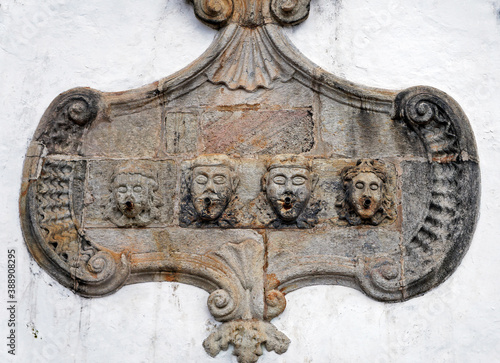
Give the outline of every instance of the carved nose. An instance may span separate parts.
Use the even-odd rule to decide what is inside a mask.
[[[215,191],[214,186],[214,185],[213,181],[209,180],[206,185],[206,190],[209,191],[213,192]]]

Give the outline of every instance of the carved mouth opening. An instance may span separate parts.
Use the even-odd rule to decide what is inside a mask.
[[[130,201],[128,201],[124,204],[126,205],[126,209],[128,210],[132,210],[134,207],[134,203]]]
[[[283,204],[284,209],[288,210],[292,208],[292,199],[289,197],[285,197],[284,202],[284,206]]]
[[[204,197],[204,203],[207,208],[212,204],[210,203],[212,203],[210,198],[206,197],[205,199]]]
[[[362,204],[365,209],[366,209],[370,208],[371,204],[372,203],[370,199],[368,199],[368,198],[364,200],[363,204]]]

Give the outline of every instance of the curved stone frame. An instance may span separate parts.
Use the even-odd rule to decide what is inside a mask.
[[[98,297],[113,293],[123,285],[149,281],[176,281],[195,285],[209,292],[208,307],[214,318],[224,323],[204,341],[204,347],[212,357],[232,343],[239,362],[255,362],[262,353],[261,345],[282,354],[291,341],[268,322],[285,310],[287,293],[312,284],[340,284],[359,289],[372,298],[382,301],[400,302],[422,294],[445,280],[457,267],[468,248],[477,221],[479,202],[479,165],[473,133],[464,112],[452,98],[437,89],[420,86],[401,91],[383,90],[356,85],[328,73],[305,58],[281,32],[281,26],[295,24],[307,18],[309,1],[220,0],[217,8],[211,8],[215,2],[194,0],[195,13],[199,19],[221,31],[209,49],[191,65],[171,76],[138,89],[114,93],[104,93],[86,88],[76,88],[58,96],[44,114],[26,156],[20,202],[21,221],[25,240],[33,258],[58,282],[85,297]],[[398,196],[398,220],[391,226],[362,226],[359,233],[397,228],[401,231],[396,250],[345,256],[322,252],[320,246],[307,253],[293,253],[303,247],[288,239],[300,230],[277,230],[270,232],[265,228],[221,228],[214,232],[213,248],[202,250],[177,244],[174,240],[191,236],[194,240],[202,238],[204,230],[155,229],[154,239],[166,242],[156,251],[149,253],[136,253],[132,242],[118,249],[93,238],[84,224],[85,195],[90,164],[99,160],[87,154],[88,135],[100,125],[116,122],[122,116],[132,115],[144,110],[158,110],[160,124],[167,118],[166,107],[205,84],[228,89],[226,100],[234,103],[230,92],[259,93],[284,98],[274,86],[293,82],[334,104],[364,115],[367,124],[391,120],[391,126],[404,137],[420,141],[412,157],[387,157],[388,161],[396,164]],[[199,150],[188,149],[174,153],[167,149],[163,156],[150,159],[173,164],[172,170],[176,170],[175,184],[180,185],[180,164],[199,155]],[[420,202],[413,187],[414,174],[423,170],[424,199]],[[323,157],[322,166],[335,163],[328,152],[320,154],[314,148],[303,153],[313,160]],[[307,243],[314,245],[327,238],[329,220],[320,223],[320,236]],[[410,206],[421,203],[422,214],[416,214]],[[250,63],[255,65],[254,72],[243,72]],[[245,12],[249,3],[257,10]],[[340,163],[356,163],[357,157]],[[316,130],[320,121],[313,119]],[[347,236],[341,243],[351,243]]]

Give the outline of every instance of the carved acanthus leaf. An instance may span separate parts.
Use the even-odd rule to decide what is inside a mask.
[[[268,351],[274,351],[280,355],[287,351],[290,341],[288,337],[279,331],[271,324],[267,322],[256,320],[235,320],[221,325],[204,341],[203,345],[208,354],[214,357],[222,350],[227,350],[231,343],[234,347],[233,354],[237,356],[238,363],[255,363],[263,353],[261,345],[263,344]]]
[[[264,250],[263,245],[254,240],[250,239],[240,243],[228,243],[215,253],[224,265],[228,266],[234,275],[238,280],[241,287],[241,296],[244,297],[239,307],[239,316],[236,318],[247,319],[262,319],[264,310],[263,285],[264,287],[263,276]],[[220,289],[210,295],[208,304],[211,312],[216,316],[215,312],[219,313],[220,307],[228,305],[230,301]]]

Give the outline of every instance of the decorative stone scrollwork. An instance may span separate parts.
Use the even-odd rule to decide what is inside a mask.
[[[418,87],[402,92],[396,99],[395,118],[405,120],[421,138],[432,161],[443,162],[456,161],[459,156],[460,149],[459,143],[462,136],[458,134],[459,130],[452,120],[460,124],[462,111],[460,110],[458,105],[454,105],[454,101],[446,101],[447,96],[440,97],[441,92],[427,87]]]
[[[216,319],[222,321],[229,321],[222,324],[205,340],[203,344],[207,353],[214,357],[222,350],[227,350],[229,344],[235,345],[233,354],[237,356],[238,362],[245,363],[255,362],[263,352],[261,346],[263,343],[268,351],[275,351],[280,354],[286,351],[290,342],[288,338],[271,324],[263,320],[269,320],[278,315],[283,311],[286,305],[284,294],[275,290],[267,292],[264,302],[263,295],[264,285],[262,273],[263,265],[263,245],[253,240],[249,240],[236,244],[230,243],[223,246],[215,255],[222,261],[223,265],[229,267],[240,285],[239,303],[225,290],[219,289],[211,293],[208,299],[209,310]]]
[[[217,28],[223,27],[227,23],[231,16],[233,12],[233,0],[192,0],[196,16],[202,21],[208,25],[212,27]]]
[[[401,283],[401,265],[391,257],[387,256],[378,256],[374,258],[360,260],[359,265],[359,271],[358,275],[363,277],[359,279],[361,288],[372,297],[384,301],[402,300],[404,295],[403,295]]]
[[[232,313],[237,307],[234,300],[227,291],[220,289],[211,293],[208,299],[207,304],[209,308],[211,314],[217,319],[222,319]]]
[[[83,88],[78,88],[60,95],[49,108],[44,117],[44,122],[43,133],[37,137],[44,143],[49,153],[70,152],[75,153],[79,151],[79,145],[85,131],[97,116],[99,109],[100,97],[98,93],[92,90]]]
[[[459,106],[443,92],[427,87],[415,87],[402,92],[397,97],[395,103],[395,118],[404,120],[422,141],[426,148],[428,160],[431,164],[430,197],[427,207],[427,212],[420,225],[405,243],[405,259],[406,273],[405,282],[406,292],[411,295],[427,289],[439,279],[446,278],[461,261],[457,257],[463,248],[461,244],[451,242],[464,232],[461,225],[473,223],[477,216],[477,206],[471,208],[467,206],[469,198],[477,198],[477,192],[470,190],[478,181],[478,175],[475,168],[476,157],[474,143],[468,122]]]
[[[279,316],[286,308],[286,299],[284,293],[278,290],[271,290],[266,292],[265,296],[267,309],[266,310],[264,316],[266,320],[270,320],[275,317]]]
[[[122,286],[130,272],[129,262],[126,257],[127,253],[119,254],[113,254],[101,248],[87,238],[80,230],[81,222],[81,211],[75,209],[75,205],[81,207],[80,202],[83,195],[78,195],[77,191],[83,191],[82,186],[85,177],[86,165],[85,161],[46,160],[36,183],[31,185],[27,195],[28,210],[30,218],[37,222],[37,227],[25,237],[34,241],[30,246],[33,252],[40,256],[49,269],[60,282],[85,296],[100,296],[110,293]],[[62,269],[67,275],[60,275],[58,268]]]
[[[69,101],[68,99],[67,108],[68,118],[72,121],[81,126],[82,126],[91,121],[96,117],[98,109],[96,104],[95,99],[89,98],[82,95],[73,95]]]
[[[216,60],[206,72],[210,81],[216,84],[223,84],[232,89],[242,89],[253,92],[261,88],[272,88],[273,81],[280,80],[286,83],[292,76],[295,70],[291,66],[277,57],[276,50],[270,42],[265,28],[259,27],[237,27],[231,37],[230,44],[225,48],[223,53],[220,58]]]
[[[255,363],[263,353],[262,348],[263,344],[268,351],[275,351],[278,355],[286,352],[290,343],[289,338],[279,331],[271,324],[263,321],[247,320],[234,320],[221,326],[206,339],[203,344],[205,349],[210,356],[214,357],[222,350],[227,350],[231,343],[234,347],[233,354],[237,356],[238,363]]]
[[[288,25],[294,25],[299,23],[303,21],[307,18],[309,14],[310,4],[310,0],[271,0],[271,7],[272,13],[276,18],[279,22]]]

